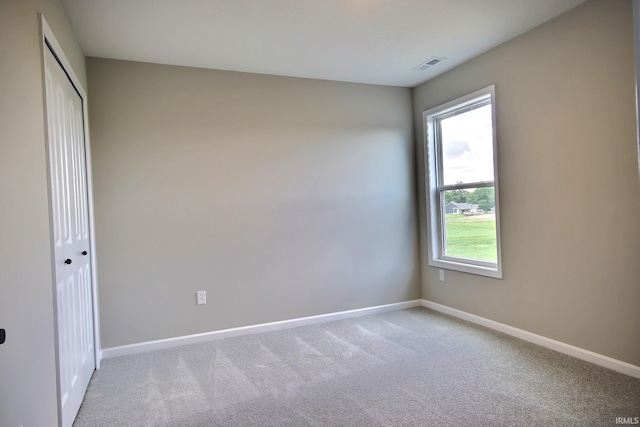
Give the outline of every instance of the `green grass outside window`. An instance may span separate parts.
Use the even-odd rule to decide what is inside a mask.
[[[446,214],[446,255],[450,256],[492,262],[497,262],[497,250],[496,227],[495,216],[491,214],[477,215]]]

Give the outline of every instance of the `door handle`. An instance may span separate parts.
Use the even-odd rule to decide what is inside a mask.
[[[89,253],[86,251],[87,250],[83,251],[80,253],[84,256],[85,256]]]
[[[67,259],[63,262],[68,265],[72,263],[72,260],[71,259]]]
[[[0,344],[3,344],[5,342],[6,338],[6,333],[5,329],[0,329]]]

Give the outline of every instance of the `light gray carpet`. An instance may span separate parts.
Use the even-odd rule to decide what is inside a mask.
[[[280,331],[222,340],[106,360],[93,377],[74,426],[462,426],[614,426],[616,417],[640,417],[640,380],[629,377],[424,308],[416,308]]]

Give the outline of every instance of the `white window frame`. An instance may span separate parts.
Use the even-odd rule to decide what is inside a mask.
[[[502,279],[501,242],[499,207],[499,198],[495,98],[495,84],[424,111],[423,116],[425,167],[425,181],[427,213],[428,247],[428,265],[435,267]],[[493,160],[494,182],[480,182],[451,185],[442,185],[442,161],[436,126],[437,119],[453,115],[487,100],[490,102],[492,114],[493,142]],[[444,254],[445,221],[444,204],[439,200],[444,191],[449,190],[475,188],[494,187],[497,254],[497,262],[494,263],[464,258],[452,257]]]

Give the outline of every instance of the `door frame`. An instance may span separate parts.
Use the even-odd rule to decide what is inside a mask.
[[[636,93],[636,123],[638,159],[638,169],[640,174],[640,0],[633,0],[633,16],[634,38],[635,61]]]
[[[96,254],[95,244],[94,211],[91,158],[88,117],[88,103],[86,90],[80,82],[58,41],[43,15],[39,12],[38,16],[40,24],[43,97],[45,136],[47,156],[49,156],[49,138],[46,108],[45,53],[50,46],[75,88],[79,93],[83,102],[83,121],[85,148],[88,210],[90,239],[90,256],[93,322],[94,352],[95,365],[96,369],[100,369],[102,358],[102,351],[100,343],[99,310],[98,300]],[[58,386],[58,405],[60,405],[59,387],[60,389],[58,339],[57,298],[55,290],[55,254],[53,238],[53,224],[50,216],[52,287],[54,305],[54,326],[56,353],[56,374]],[[49,162],[47,162],[47,178],[49,182],[49,208],[51,213],[52,203]]]

